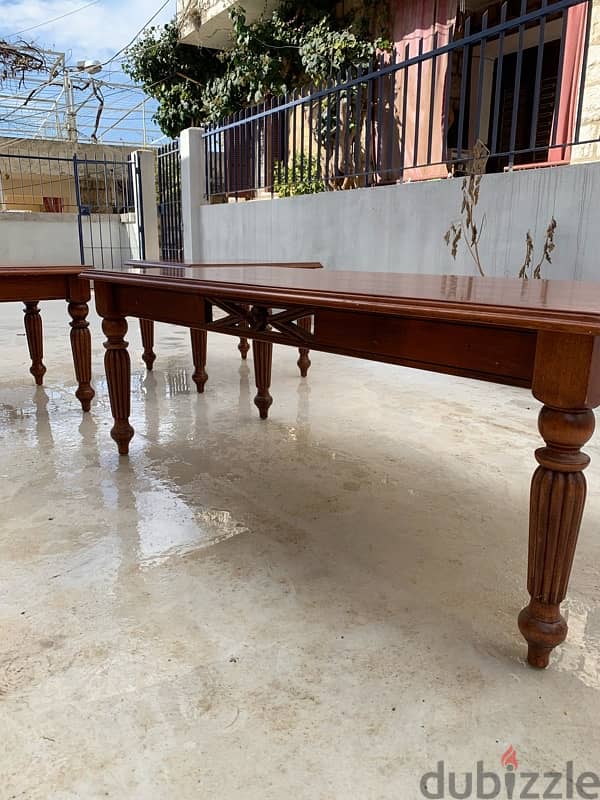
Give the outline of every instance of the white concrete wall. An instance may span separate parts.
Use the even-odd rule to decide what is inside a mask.
[[[57,213],[0,212],[0,264],[11,265],[60,265],[80,263],[80,253],[77,214]],[[95,215],[83,218],[83,234],[87,262],[91,264],[91,249],[93,246],[96,266],[116,264],[120,265],[123,260],[138,257],[137,228],[134,214],[128,215]]]
[[[136,150],[132,155],[132,166],[141,175],[141,181],[133,180],[133,186],[135,213],[142,222],[145,251],[145,258],[149,260],[156,260],[160,258],[159,232],[157,206],[157,176],[156,172],[157,166],[155,150]]]
[[[33,265],[42,263],[50,265],[80,264],[79,243],[76,214],[31,213],[23,212],[0,212],[0,264]]]
[[[126,213],[120,215],[120,243],[123,261],[133,258],[139,258],[139,242],[137,221],[135,213]]]
[[[134,214],[114,215],[103,214],[103,215],[82,216],[82,226],[85,263],[100,268],[108,268],[112,266],[121,266],[124,260],[134,258],[139,258],[138,233]]]
[[[463,243],[459,245],[458,257],[454,262],[442,237],[452,221],[459,220],[462,178],[328,193],[282,199],[202,206],[197,213],[201,260],[320,260],[328,269],[344,269],[430,273],[476,274],[476,268]],[[481,257],[487,276],[516,276],[524,259],[526,232],[530,230],[536,245],[535,258],[540,256],[547,225],[554,214],[557,224],[553,263],[543,265],[544,277],[600,280],[600,164],[593,163],[483,176],[476,219],[487,218],[480,243]]]
[[[200,230],[196,222],[202,206],[208,202],[205,192],[205,150],[202,136],[203,128],[189,128],[181,132],[180,141],[181,179],[181,202],[183,237],[183,245],[186,261],[201,261],[201,253]],[[198,175],[203,178],[198,180]]]

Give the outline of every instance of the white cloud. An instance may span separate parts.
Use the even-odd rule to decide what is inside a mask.
[[[67,51],[72,62],[81,58],[106,60],[131,40],[137,32],[161,5],[160,0],[150,3],[146,0],[102,0],[98,4],[71,15],[61,20],[25,33],[20,37],[48,49]],[[0,0],[0,38],[38,24],[85,5],[87,0]],[[175,15],[175,0],[171,1],[152,24],[162,24]]]

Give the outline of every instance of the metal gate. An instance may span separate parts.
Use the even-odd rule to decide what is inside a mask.
[[[144,258],[144,247],[143,228],[139,226],[135,205],[134,178],[139,181],[138,171],[132,162],[106,159],[91,159],[73,156],[73,170],[78,218],[79,246],[81,263],[104,269],[119,266],[128,259]],[[139,190],[138,197],[142,198]]]
[[[178,139],[159,147],[157,158],[158,170],[159,220],[159,232],[161,259],[168,261],[183,262],[183,235],[181,205],[181,171],[180,144]]]
[[[3,152],[0,156],[0,210],[18,210],[59,214],[64,214],[67,222],[70,216],[75,225],[70,230],[77,239],[71,243],[79,253],[80,263],[106,269],[120,265],[127,260],[143,257],[144,245],[142,215],[135,212],[134,180],[138,182],[137,196],[141,198],[139,170],[132,166],[127,156],[123,159],[91,159],[80,156],[64,156]]]

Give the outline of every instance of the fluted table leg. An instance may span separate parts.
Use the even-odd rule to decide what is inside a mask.
[[[273,401],[269,391],[271,380],[272,356],[272,343],[261,341],[255,339],[253,343],[253,355],[255,378],[257,393],[254,399],[255,404],[259,410],[261,420],[268,418],[268,411]]]
[[[238,347],[242,359],[245,360],[247,359],[247,355],[250,349],[250,345],[247,338],[243,337],[240,337]],[[240,304],[241,307],[247,310],[251,307],[247,304]]]
[[[86,302],[72,300],[68,305],[68,310],[72,320],[70,324],[71,328],[70,338],[76,376],[78,383],[76,394],[85,412],[89,411],[95,393],[91,385],[91,337],[87,320],[88,306]]]
[[[207,350],[207,335],[206,331],[197,329],[190,329],[192,352],[194,367],[194,372],[192,376],[197,388],[198,393],[203,393],[205,384],[208,378],[206,370]]]
[[[140,319],[140,330],[143,348],[142,358],[148,370],[151,372],[156,356],[153,350],[154,340],[154,323],[152,320]]]
[[[311,361],[309,357],[310,352],[309,348],[299,347],[299,357],[297,363],[300,371],[301,377],[306,377],[309,369],[311,365]],[[310,333],[312,330],[312,316],[304,317],[298,320],[298,326]]]
[[[43,377],[46,372],[46,368],[43,363],[43,338],[42,321],[38,304],[38,301],[25,302],[24,318],[24,322],[28,347],[32,364],[31,363],[30,372],[33,376],[37,385],[42,385],[43,381]]]
[[[600,404],[600,341],[590,336],[572,334],[566,335],[541,331],[538,335],[532,388],[534,396],[544,404],[539,414],[538,427],[545,444],[534,453],[539,465],[531,479],[528,578],[529,605],[519,614],[519,627],[528,644],[528,661],[533,667],[547,667],[552,650],[566,639],[568,626],[560,611],[560,605],[566,595],[586,498],[586,482],[583,472],[591,460],[581,449],[593,434],[595,423],[593,409]]]
[[[238,348],[242,359],[245,360],[247,359],[247,355],[250,349],[250,345],[247,338],[243,337],[240,337]]]
[[[127,350],[128,343],[124,338],[127,331],[127,320],[122,317],[104,317],[102,324],[103,331],[107,338],[104,344],[106,350],[104,362],[108,386],[110,403],[114,424],[110,434],[117,444],[120,455],[127,455],[130,441],[134,434],[134,430],[129,423],[130,409],[130,388],[131,378],[130,359]]]
[[[565,640],[567,633],[567,624],[560,612],[560,604],[565,598],[586,497],[586,482],[583,472],[591,459],[579,449],[590,439],[594,429],[594,413],[588,409],[568,412],[544,406],[539,415],[539,430],[547,445],[535,452],[539,464],[531,483],[528,585],[531,602],[519,615],[519,627],[528,644],[528,660],[531,665],[542,668],[548,666],[551,650]]]

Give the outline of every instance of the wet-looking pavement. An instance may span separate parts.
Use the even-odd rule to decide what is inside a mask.
[[[409,800],[420,797],[419,778],[444,759],[450,772],[474,771],[477,760],[503,774],[500,757],[512,744],[522,770],[560,770],[573,759],[576,772],[600,769],[600,438],[587,445],[589,494],[567,602],[570,635],[544,674],[525,666],[526,647],[516,627],[517,614],[525,603],[528,492],[538,438],[537,404],[528,391],[315,353],[307,380],[299,377],[294,350],[275,347],[269,421],[258,420],[251,361],[241,362],[234,338],[209,334],[206,391],[198,396],[193,383],[188,331],[157,324],[154,372],[145,372],[136,320],[130,323],[133,440],[129,459],[119,459],[109,433],[112,424],[102,364],[102,335],[93,312],[93,381],[96,392],[91,414],[83,415],[76,397],[64,302],[41,303],[45,332],[45,387],[36,389],[31,378],[20,305],[2,304],[0,319],[0,758],[0,798],[73,800],[77,798],[272,800]]]

